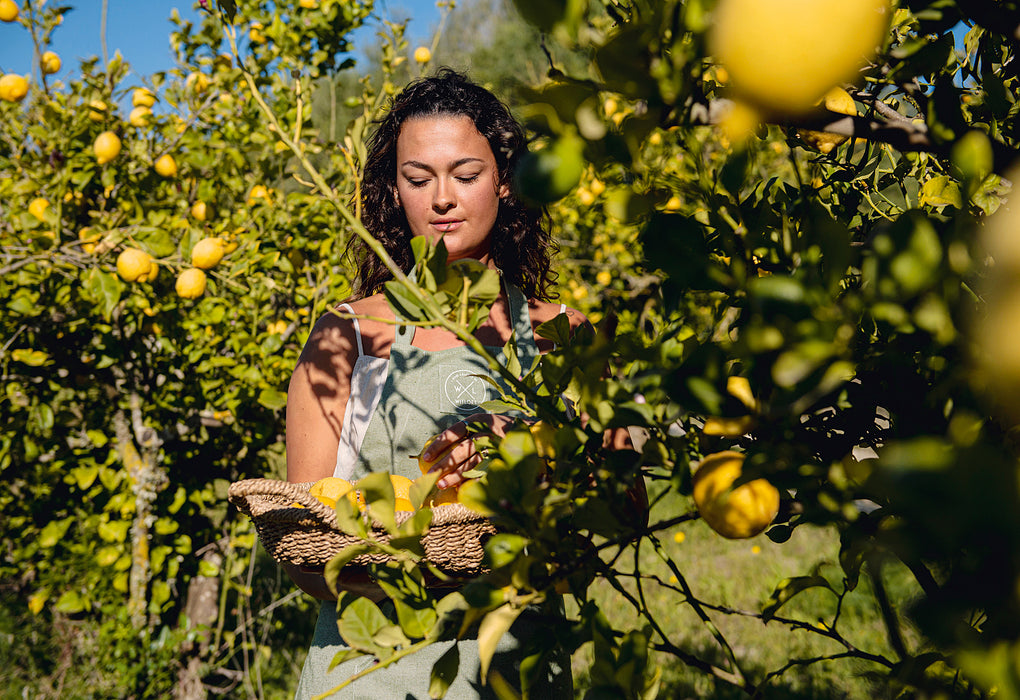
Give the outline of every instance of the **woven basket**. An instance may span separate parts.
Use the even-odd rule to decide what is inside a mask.
[[[228,493],[229,501],[252,519],[264,548],[277,560],[308,567],[323,566],[344,548],[364,542],[360,539],[346,534],[338,528],[335,511],[308,493],[311,483],[296,483],[267,479],[250,479],[231,483]],[[483,572],[482,560],[484,543],[496,531],[489,520],[459,504],[447,504],[432,510],[432,521],[422,539],[426,560],[445,573],[460,577],[474,576]],[[351,563],[357,565],[386,562],[391,557],[383,554],[365,554],[355,558]],[[373,528],[373,535],[378,541],[389,541],[389,534],[378,523]],[[399,512],[395,516],[398,523],[402,523],[414,514]]]

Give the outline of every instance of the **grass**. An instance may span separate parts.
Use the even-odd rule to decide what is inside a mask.
[[[729,645],[742,673],[767,698],[852,698],[885,696],[885,691],[865,674],[886,672],[886,667],[873,661],[847,658],[792,665],[784,672],[762,685],[769,673],[783,668],[795,660],[820,659],[846,652],[846,647],[828,635],[837,607],[837,596],[822,588],[806,590],[787,602],[776,615],[799,623],[774,620],[766,624],[757,616],[779,582],[786,578],[818,573],[841,591],[843,575],[838,563],[839,537],[833,528],[799,526],[787,543],[776,544],[763,535],[747,540],[729,541],[713,533],[704,522],[695,519],[658,534],[666,555],[675,563],[695,599],[728,610],[708,609],[704,611]],[[723,647],[686,599],[668,565],[648,545],[642,547],[637,559],[648,611],[671,644],[689,654],[732,671]],[[835,631],[859,650],[895,661],[882,618],[873,598],[867,576],[862,576],[858,587],[844,598]],[[657,651],[652,658],[663,668],[659,698],[748,698],[742,690],[688,666],[674,655]],[[599,578],[589,591],[616,630],[640,629],[645,623],[629,599],[606,581]],[[882,576],[893,600],[907,600],[920,593],[905,568],[887,566]],[[673,494],[657,504],[650,516],[653,523],[687,512],[693,507],[689,499]],[[573,665],[576,692],[579,698],[590,685],[591,645],[574,654]],[[635,569],[633,553],[619,559],[615,570]],[[909,642],[916,645],[917,636],[903,619],[899,620]],[[632,575],[623,587],[633,595],[637,589]],[[576,604],[568,600],[568,614],[577,612]],[[653,634],[653,642],[663,641]]]

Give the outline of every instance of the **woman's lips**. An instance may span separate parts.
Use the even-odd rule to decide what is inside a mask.
[[[463,224],[463,220],[451,219],[444,219],[431,222],[431,225],[440,232],[447,233],[455,230]]]

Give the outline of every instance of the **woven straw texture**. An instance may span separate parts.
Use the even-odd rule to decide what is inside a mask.
[[[232,483],[228,492],[229,501],[252,519],[264,548],[277,560],[304,566],[323,566],[346,547],[362,543],[361,539],[344,534],[337,526],[336,512],[308,493],[311,483],[296,483],[267,479],[249,479]],[[426,559],[444,573],[461,577],[475,576],[483,572],[482,560],[484,543],[496,531],[489,520],[459,504],[447,504],[433,510],[431,523],[422,539]],[[355,558],[351,563],[357,565],[385,562],[390,557],[380,554],[366,554]],[[379,541],[388,541],[389,535],[377,525],[372,534]],[[396,513],[396,519],[399,524],[411,517],[413,513]]]

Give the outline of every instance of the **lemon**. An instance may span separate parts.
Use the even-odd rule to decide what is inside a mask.
[[[12,22],[16,20],[19,14],[19,9],[16,3],[12,0],[0,0],[0,21],[7,22]]]
[[[558,429],[555,426],[540,420],[530,425],[529,430],[535,442],[537,454],[544,459],[550,459],[556,456],[555,437]]]
[[[220,262],[224,256],[225,252],[225,244],[223,239],[218,237],[209,237],[202,239],[196,243],[191,252],[191,262],[194,267],[205,269],[210,269]]]
[[[153,93],[146,88],[142,87],[143,88],[136,88],[132,93],[132,107],[140,107],[151,108],[155,102],[155,97]]]
[[[420,46],[415,49],[413,56],[415,61],[420,64],[424,64],[430,61],[432,56],[431,51],[428,47]]]
[[[325,505],[329,507],[335,507],[338,500],[342,497],[347,496],[353,503],[357,504],[357,496],[351,483],[343,479],[336,477],[326,477],[315,482],[309,489],[309,493]]]
[[[186,87],[197,95],[201,95],[208,89],[210,82],[207,76],[198,72],[194,72],[189,74],[185,82]]]
[[[263,25],[258,22],[253,22],[250,27],[249,32],[249,39],[252,44],[262,44],[266,43],[266,36],[262,33]]]
[[[437,491],[427,499],[424,505],[429,508],[434,508],[459,503],[459,489],[455,487],[443,489]]]
[[[802,139],[824,154],[828,154],[835,148],[848,140],[847,136],[812,130],[799,130],[798,133]],[[853,116],[857,116],[857,109],[854,101],[847,91],[839,87],[834,87],[826,93],[823,102],[825,108],[832,112]]]
[[[117,157],[121,150],[121,141],[119,137],[111,131],[105,131],[96,138],[93,149],[96,156],[97,162],[101,165],[108,163]]]
[[[317,0],[299,0],[299,6],[304,9],[315,9],[319,6]]]
[[[596,278],[597,283],[604,287],[608,286],[612,283],[613,279],[612,273],[607,270],[602,270],[597,273]]]
[[[395,497],[398,498],[408,499],[410,494],[410,489],[413,483],[410,479],[401,475],[391,474],[389,477],[393,488]]]
[[[741,476],[744,454],[732,451],[724,451],[707,456],[701,463],[693,478],[693,497],[700,515],[713,530],[724,537],[732,539],[749,538],[761,533],[771,524],[778,512],[780,499],[778,490],[765,479],[756,479],[732,489],[733,483]]]
[[[139,128],[143,128],[148,126],[152,111],[147,107],[140,106],[133,108],[129,115],[128,121],[132,125]]]
[[[669,212],[673,212],[678,211],[682,208],[682,201],[678,195],[672,195],[664,205],[664,210]]]
[[[27,95],[28,89],[28,82],[26,78],[20,75],[14,74],[5,74],[0,79],[0,99],[12,102],[20,102]]]
[[[45,75],[50,75],[59,72],[62,65],[60,57],[54,51],[47,51],[42,54],[40,61],[41,72]]]
[[[88,106],[88,118],[95,122],[103,121],[106,116],[108,108],[104,101],[98,100],[91,100]]]
[[[168,154],[164,154],[154,163],[154,168],[159,175],[165,178],[172,178],[178,173],[177,165],[172,155]]]
[[[424,474],[428,472],[436,462],[441,461],[454,446],[451,446],[430,460],[426,460],[423,455],[429,447],[438,439],[439,435],[434,435],[427,440],[424,444],[421,451],[417,457],[420,471]]]
[[[730,417],[713,417],[706,418],[702,431],[704,435],[717,436],[736,437],[749,433],[755,426],[756,422],[754,418],[750,416]]]
[[[265,203],[270,203],[271,199],[270,193],[265,186],[258,184],[252,187],[248,195],[246,203],[250,207],[256,205],[261,199]]]
[[[733,88],[751,102],[774,112],[793,113],[808,111],[835,85],[852,79],[883,42],[891,14],[889,0],[721,0],[717,7],[709,38],[710,50],[728,72]]]
[[[190,209],[191,216],[198,221],[202,222],[206,221],[209,211],[206,203],[200,200],[193,203]]]
[[[39,220],[43,220],[47,211],[50,207],[50,203],[45,197],[37,197],[31,201],[28,207],[29,213]]]
[[[175,285],[175,290],[178,296],[187,299],[194,299],[203,295],[205,291],[207,283],[206,273],[202,270],[197,268],[188,268],[180,273],[177,278]]]
[[[82,243],[81,248],[84,253],[89,254],[93,253],[95,251],[96,245],[102,237],[100,233],[92,233],[91,228],[86,226],[79,230],[78,235],[78,239]]]
[[[155,272],[151,269],[156,267],[153,263],[152,257],[144,251],[134,248],[125,248],[118,256],[116,264],[117,272],[122,279],[127,282],[146,281],[150,279],[150,273],[154,278]]]

